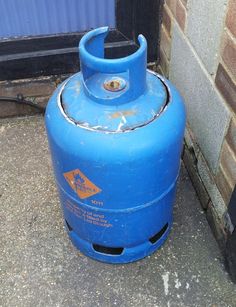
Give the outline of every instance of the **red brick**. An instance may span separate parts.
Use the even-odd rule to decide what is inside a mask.
[[[233,188],[230,183],[225,174],[221,165],[220,167],[216,177],[216,183],[219,190],[225,203],[226,203],[227,206],[228,204],[232,194]]]
[[[236,36],[236,1],[234,0],[230,0],[229,2],[227,15],[226,18],[226,24],[229,29],[234,36],[235,38]]]
[[[225,243],[227,239],[227,235],[225,229],[225,222],[220,219],[219,218],[217,210],[214,206],[212,202],[210,202],[208,206],[208,208],[206,212],[206,216],[207,220],[216,239],[218,243],[221,250],[225,250]],[[215,305],[211,306],[213,307]]]
[[[236,157],[231,150],[230,147],[226,141],[225,140],[222,147],[220,163],[224,173],[228,179],[229,184],[233,187],[236,183]]]
[[[171,40],[167,32],[163,26],[161,28],[161,36],[160,43],[161,47],[168,59],[170,59],[171,47]]]
[[[152,71],[156,71],[155,72],[164,76],[164,73],[161,66],[160,65],[159,63],[158,65],[156,65],[155,69]]]
[[[235,83],[225,69],[222,64],[219,64],[217,71],[216,77],[215,81],[218,88],[221,93],[230,107],[232,108],[235,113],[236,113],[236,85]]]
[[[234,41],[225,31],[223,46],[222,58],[227,67],[232,74],[236,81],[236,40]],[[236,20],[236,15],[235,17],[235,22]]]
[[[234,152],[235,156],[236,154],[236,120],[234,120],[232,119],[230,123],[228,131],[226,137],[226,139],[230,147]]]
[[[176,15],[176,4],[177,0],[166,0],[166,3],[169,8],[174,16]]]
[[[165,76],[166,77],[170,76],[169,75],[169,62],[165,54],[161,48],[160,49],[160,65]]]
[[[180,26],[183,31],[184,31],[186,18],[186,11],[185,7],[182,2],[181,0],[166,0],[166,3],[170,9],[173,15],[175,16],[176,20]]]
[[[207,209],[210,199],[209,195],[200,177],[196,167],[196,157],[194,152],[186,145],[184,147],[184,151],[183,158],[184,164],[187,170],[194,187],[197,193],[199,199],[203,208]]]
[[[170,16],[166,5],[164,5],[163,10],[162,23],[165,27],[169,35],[171,34],[171,18]]]
[[[181,0],[185,7],[187,7],[187,4],[188,0]]]
[[[184,31],[185,27],[186,17],[186,10],[183,4],[180,0],[178,0],[176,3],[176,19],[182,30]]]

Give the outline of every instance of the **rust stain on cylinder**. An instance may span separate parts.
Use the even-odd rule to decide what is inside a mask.
[[[128,116],[132,116],[136,114],[138,112],[135,110],[126,110],[122,111],[118,111],[109,115],[112,119],[114,119],[125,116],[125,117]]]

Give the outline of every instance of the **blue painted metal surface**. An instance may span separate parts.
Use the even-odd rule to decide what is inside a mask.
[[[50,0],[0,0],[0,10],[1,14],[0,23],[0,38],[18,37],[25,36],[30,36],[45,35],[61,33],[77,32],[84,31],[101,26],[106,26],[115,27],[115,0]]]
[[[159,75],[146,70],[146,41],[143,36],[139,36],[140,47],[137,52],[125,58],[113,60],[104,59],[104,38],[107,33],[107,28],[99,28],[85,35],[80,43],[81,71],[65,81],[55,92],[48,104],[45,118],[55,175],[58,187],[67,230],[72,241],[83,253],[97,260],[113,263],[125,263],[140,259],[148,255],[161,246],[167,237],[172,225],[172,215],[176,183],[180,166],[180,160],[185,124],[185,109],[181,96],[171,83]]]

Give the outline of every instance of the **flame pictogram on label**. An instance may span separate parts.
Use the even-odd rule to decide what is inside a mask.
[[[79,169],[76,169],[69,172],[67,172],[63,174],[70,186],[77,194],[81,199],[84,199],[103,191],[99,188],[86,177]]]

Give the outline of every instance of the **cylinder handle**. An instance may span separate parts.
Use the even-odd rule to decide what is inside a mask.
[[[118,101],[118,102],[134,100],[145,92],[146,88],[146,74],[147,52],[147,43],[145,37],[139,34],[138,39],[140,46],[138,50],[132,54],[123,58],[113,59],[104,59],[104,41],[109,31],[109,27],[102,27],[91,31],[84,35],[80,42],[79,47],[80,62],[84,85],[86,90],[91,97],[93,94],[88,81],[92,76],[98,73],[113,75],[110,79],[105,82],[104,87],[107,90],[115,92],[120,91],[120,96],[114,96],[114,100]],[[123,72],[127,72],[128,80],[118,80],[121,79],[115,75]],[[122,91],[123,89],[127,90]]]

